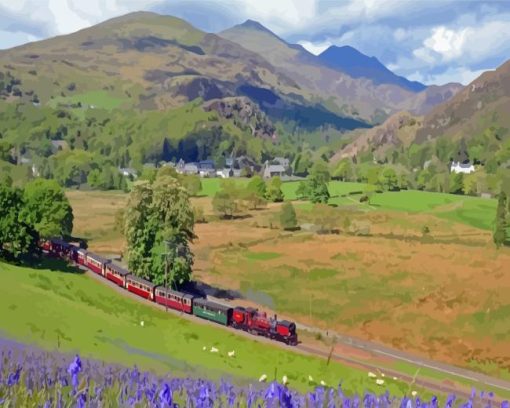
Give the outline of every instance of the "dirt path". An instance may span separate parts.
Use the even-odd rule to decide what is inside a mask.
[[[320,333],[325,337],[334,337],[336,344],[342,345],[342,355],[335,351],[331,355],[332,359],[351,367],[364,369],[375,372],[382,372],[389,377],[396,377],[410,385],[410,391],[413,384],[427,389],[433,392],[446,393],[453,393],[460,397],[469,398],[470,390],[466,386],[457,384],[451,381],[435,381],[431,379],[414,378],[390,369],[383,368],[369,362],[349,357],[359,355],[359,349],[375,356],[383,356],[394,361],[404,361],[420,367],[425,367],[500,389],[510,392],[510,383],[505,381],[445,364],[428,361],[412,356],[406,353],[394,350],[372,343],[335,333],[297,324],[298,328],[314,333]],[[125,296],[150,306],[173,314],[196,323],[218,327],[216,323],[205,320],[171,309],[167,309],[163,306],[142,298],[124,289],[96,274],[83,268],[79,268],[85,271],[86,275]],[[263,337],[256,337],[246,332],[237,330],[226,326],[225,329],[254,340],[303,354],[329,358],[330,351],[325,348],[302,343],[296,347],[288,346],[282,343],[273,341]],[[504,399],[495,397],[493,402],[500,402]],[[477,401],[482,402],[478,395]],[[220,303],[227,304],[227,302],[221,301]]]

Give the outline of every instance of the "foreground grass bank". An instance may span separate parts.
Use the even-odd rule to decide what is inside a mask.
[[[143,368],[194,376],[205,376],[209,378],[230,377],[240,383],[256,381],[264,373],[270,379],[286,375],[294,388],[303,391],[309,390],[308,376],[336,385],[341,380],[345,391],[361,393],[365,390],[381,390],[369,377],[366,372],[331,362],[328,366],[325,360],[302,355],[270,344],[263,344],[219,328],[186,320],[129,299],[83,274],[61,272],[62,265],[52,265],[50,269],[31,269],[0,263],[0,308],[5,311],[8,318],[2,320],[1,330],[4,336],[50,349],[58,349],[65,352],[78,352],[85,357],[91,357],[125,365],[137,365]],[[398,396],[408,390],[409,385],[388,379],[385,385],[391,393]],[[227,357],[227,351],[235,350],[235,358]],[[213,346],[219,349],[219,354],[207,351]]]

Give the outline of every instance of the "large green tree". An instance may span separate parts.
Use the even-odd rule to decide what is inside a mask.
[[[55,180],[36,179],[26,184],[23,194],[24,205],[22,213],[22,217],[27,224],[32,225],[42,238],[59,237],[66,237],[71,235],[73,227],[73,213],[70,203],[63,190]]]
[[[165,176],[156,178],[153,183],[146,181],[142,181],[135,183],[130,194],[124,218],[124,232],[127,242],[128,263],[130,269],[137,275],[151,280],[157,284],[165,284],[165,268],[168,260],[170,265],[167,283],[179,286],[190,280],[193,262],[193,255],[190,248],[190,244],[194,237],[194,215],[187,190],[173,177]]]
[[[297,227],[298,223],[295,210],[291,202],[286,202],[282,205],[279,217],[280,219],[280,224],[283,230],[292,230]]]
[[[268,184],[267,188],[266,197],[269,201],[274,202],[282,202],[284,198],[284,196],[281,186],[282,188],[282,182],[280,177],[276,176],[271,178]]]
[[[266,205],[266,198],[265,200],[266,192],[266,185],[263,179],[259,175],[255,175],[250,181],[247,185],[244,193],[244,197],[247,202],[252,209],[256,209],[262,207]]]
[[[10,187],[4,184],[0,184],[0,253],[6,253],[13,257],[18,258],[24,255],[31,255],[37,252],[37,247],[38,235],[33,226],[24,221],[21,215],[23,208],[23,192],[18,189]]]

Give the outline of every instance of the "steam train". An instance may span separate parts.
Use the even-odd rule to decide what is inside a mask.
[[[143,298],[174,310],[189,314],[227,326],[246,331],[252,334],[262,336],[291,345],[298,345],[298,340],[295,323],[284,320],[277,320],[277,316],[268,317],[266,313],[254,308],[232,307],[210,301],[205,298],[188,293],[174,290],[163,286],[158,286],[149,281],[133,275],[127,270],[107,259],[60,239],[49,239],[41,242],[40,247],[46,254],[60,258],[84,267],[110,281],[122,288]]]

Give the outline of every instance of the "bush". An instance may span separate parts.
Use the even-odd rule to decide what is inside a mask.
[[[280,217],[280,224],[283,230],[293,230],[297,228],[298,223],[295,210],[291,202],[286,202],[281,206]]]
[[[204,211],[203,207],[199,206],[194,206],[193,210],[195,223],[206,223],[207,221],[205,217]]]

